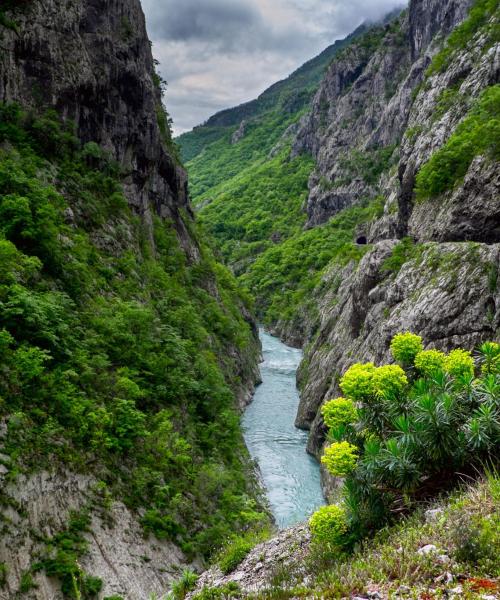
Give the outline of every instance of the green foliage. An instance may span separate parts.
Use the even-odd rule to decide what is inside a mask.
[[[422,510],[418,510],[354,546],[351,552],[338,551],[344,547],[329,547],[328,543],[312,544],[305,558],[301,555],[295,561],[287,562],[286,571],[281,570],[271,581],[272,588],[250,597],[271,600],[282,600],[286,598],[350,598],[353,594],[369,598],[375,588],[389,598],[404,597],[424,599],[428,597],[430,581],[433,595],[438,598],[449,596],[450,588],[456,586],[456,582],[450,583],[448,573],[462,585],[461,598],[478,600],[486,595],[494,594],[500,563],[498,525],[499,475],[492,474],[475,482],[430,505],[438,513],[432,519]],[[433,544],[439,552],[423,555],[419,551],[426,544]],[[462,560],[458,561],[455,551],[466,545]],[[443,552],[449,557],[444,565]],[[484,522],[487,532],[481,534]]]
[[[309,521],[309,525],[312,534],[313,540],[321,544],[327,544],[332,547],[342,546],[348,527],[346,511],[342,507],[336,504],[322,507],[313,514]]]
[[[453,30],[447,39],[443,48],[434,58],[427,72],[428,77],[445,71],[455,53],[466,48],[469,43],[471,43],[475,35],[480,31],[486,34],[490,45],[498,41],[499,37],[498,23],[489,24],[490,19],[498,14],[499,0],[475,0],[473,5],[466,20]]]
[[[240,587],[235,581],[229,581],[229,582],[217,587],[205,587],[199,592],[193,596],[192,600],[226,600],[229,598],[242,598],[242,595]]]
[[[198,593],[193,596],[191,600],[226,600],[232,598],[241,598],[241,591],[239,585],[235,582],[228,582],[228,583],[215,588],[216,587],[205,587]]]
[[[461,349],[455,349],[448,354],[445,359],[444,367],[448,374],[456,378],[463,376],[470,377],[474,376],[475,364],[470,351],[466,351]]]
[[[484,572],[494,573],[498,566],[498,562],[500,554],[500,517],[497,513],[486,517],[473,516],[472,523],[469,515],[455,523],[453,528],[454,556],[460,563],[473,565],[477,568]]]
[[[185,156],[189,158],[190,190],[202,222],[225,260],[250,294],[255,297],[257,314],[265,325],[292,324],[298,330],[315,321],[315,304],[311,298],[327,269],[339,268],[354,260],[359,260],[368,249],[352,243],[357,226],[368,222],[383,212],[383,198],[364,199],[356,206],[342,212],[325,225],[304,231],[305,215],[303,209],[313,162],[309,156],[290,157],[290,126],[295,125],[304,113],[324,70],[342,47],[348,47],[352,41],[367,60],[386,35],[398,36],[397,28],[388,25],[369,28],[363,26],[344,42],[340,42],[300,69],[288,79],[273,86],[255,101],[217,114],[205,124],[178,138]],[[346,179],[361,177],[371,185],[376,184],[382,172],[391,166],[395,146],[376,148],[346,156],[344,168]],[[233,134],[241,124],[245,120],[244,136],[232,144]],[[343,181],[328,182],[324,179],[325,185],[334,187]]]
[[[181,578],[172,585],[171,595],[174,600],[184,600],[187,594],[194,589],[198,580],[198,575],[191,570],[187,569],[183,571]]]
[[[226,548],[223,554],[219,559],[218,563],[223,573],[228,574],[234,570],[240,564],[253,548],[252,542],[240,537],[231,542],[230,546]]]
[[[416,178],[416,199],[420,202],[439,195],[453,188],[455,184],[465,176],[470,165],[475,157],[482,154],[494,160],[498,160],[500,156],[498,141],[500,134],[500,85],[494,85],[483,91],[479,99],[466,118],[458,126],[446,144],[439,149],[421,169]]]
[[[3,562],[1,563],[0,564],[0,588],[4,587],[7,581],[8,568],[6,564]]]
[[[375,369],[373,372],[373,384],[376,395],[380,397],[391,398],[400,396],[408,384],[408,379],[403,369],[398,365],[385,365]]]
[[[421,337],[410,332],[406,332],[398,334],[392,339],[390,347],[391,352],[395,360],[403,366],[408,366],[413,364],[417,355],[423,350],[423,345]]]
[[[373,363],[366,363],[364,364],[355,364],[348,369],[341,379],[340,386],[347,398],[351,398],[353,401],[358,402],[362,401],[372,396],[375,391],[373,379],[373,374],[375,370],[375,367]]]
[[[20,580],[19,587],[19,591],[22,595],[37,587],[34,581],[31,573],[28,571],[22,574]]]
[[[242,170],[239,174],[226,183],[210,190],[208,196],[201,196],[198,201],[201,205],[208,202],[201,212],[201,220],[206,230],[210,233],[225,259],[239,273],[247,269],[258,256],[275,245],[276,238],[282,242],[301,231],[305,220],[302,206],[307,196],[307,183],[313,164],[311,158],[303,156],[290,161],[284,152],[274,158]]]
[[[357,225],[371,220],[380,212],[380,203],[377,199],[370,203],[344,210],[325,225],[302,231],[282,243],[271,247],[258,257],[248,271],[241,276],[241,280],[246,289],[256,297],[256,310],[264,323],[269,324],[279,321],[295,321],[300,329],[304,313],[311,310],[309,306],[313,292],[321,283],[322,275],[330,268],[340,268],[352,260],[359,261],[370,247],[356,245],[353,240]]]
[[[479,351],[476,365],[470,353],[461,349],[455,349],[447,355],[436,350],[420,351],[422,339],[408,332],[396,336],[391,345],[393,353],[405,365],[406,373],[398,364],[375,367],[372,363],[352,365],[340,380],[340,386],[346,397],[357,404],[357,422],[347,427],[332,423],[331,436],[337,441],[326,448],[322,461],[334,476],[345,477],[344,500],[349,522],[349,540],[362,537],[391,520],[391,511],[409,510],[422,496],[453,483],[458,473],[472,470],[487,462],[496,464],[500,458],[500,351],[497,343],[485,343]]]
[[[331,474],[337,477],[344,477],[350,473],[355,469],[358,458],[358,449],[353,445],[346,441],[334,443],[327,447],[326,448],[321,460]]]
[[[46,556],[33,567],[34,571],[44,570],[49,577],[57,577],[61,582],[61,590],[65,596],[79,600],[95,598],[102,588],[102,582],[99,578],[86,574],[79,565],[79,559],[86,553],[88,544],[83,534],[89,530],[90,519],[86,511],[80,513],[72,512],[67,529],[46,540]]]
[[[184,219],[201,251],[198,263],[190,263],[179,243],[173,224],[154,217],[151,232],[130,211],[122,193],[120,170],[95,143],[79,144],[70,124],[64,125],[53,112],[39,117],[25,114],[16,105],[0,105],[0,358],[0,418],[10,418],[5,447],[15,469],[26,472],[60,464],[80,472],[91,462],[94,474],[107,482],[110,495],[143,512],[145,532],[177,541],[188,554],[212,555],[232,532],[255,524],[263,515],[252,498],[255,489],[239,425],[234,393],[250,370],[257,350],[249,327],[241,315],[244,300],[228,270],[216,263],[210,251],[204,246],[188,217]],[[74,576],[79,586],[93,591],[97,583],[82,579],[68,561],[52,557],[46,566],[72,587]],[[235,351],[248,358],[238,364]]]
[[[384,260],[381,269],[390,273],[398,274],[404,264],[415,257],[418,251],[417,247],[412,239],[408,237],[405,237],[394,247],[390,257]]]
[[[481,370],[484,375],[494,374],[500,370],[500,344],[493,342],[486,342],[481,345],[480,350]]]
[[[434,349],[423,351],[418,353],[414,360],[415,367],[421,374],[428,377],[432,377],[435,373],[443,370],[447,356],[442,352]]]
[[[351,425],[357,420],[357,410],[353,401],[343,398],[337,398],[327,402],[322,406],[321,411],[325,425],[331,429],[337,429],[340,427]]]

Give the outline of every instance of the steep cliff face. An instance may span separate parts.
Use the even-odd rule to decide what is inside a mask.
[[[307,204],[308,226],[316,226],[325,222],[340,210],[382,192],[379,182],[380,172],[397,163],[397,150],[407,126],[410,111],[413,101],[412,92],[420,83],[429,60],[430,44],[437,35],[445,36],[465,17],[470,1],[451,0],[446,2],[413,2],[408,10],[387,25],[374,28],[357,43],[353,44],[343,51],[341,58],[332,63],[313,101],[311,112],[304,120],[294,145],[294,153],[310,151],[316,159],[316,166],[309,183],[310,190]]]
[[[196,244],[189,235],[184,220],[192,215],[187,194],[187,176],[165,144],[167,133],[161,115],[161,94],[154,68],[150,44],[147,36],[144,16],[139,0],[128,0],[124,2],[108,2],[100,0],[72,3],[62,0],[52,0],[43,3],[35,0],[21,3],[10,14],[16,25],[14,30],[2,32],[0,101],[20,101],[24,106],[40,110],[43,106],[53,108],[65,118],[75,122],[79,139],[84,143],[91,141],[110,151],[126,173],[123,184],[128,201],[150,226],[152,212],[173,220],[184,249],[194,260],[198,255]]]
[[[0,598],[24,597],[50,600],[66,597],[118,597],[144,599],[165,593],[183,566],[198,564],[249,517],[255,518],[257,488],[238,424],[238,410],[248,401],[258,376],[259,347],[255,323],[229,272],[216,262],[197,230],[187,194],[186,174],[176,158],[139,0],[112,0],[3,2],[0,8],[0,355]]]
[[[325,434],[318,410],[324,400],[340,395],[338,379],[350,365],[359,361],[390,362],[389,343],[395,333],[408,330],[422,335],[427,346],[448,350],[459,345],[472,349],[485,339],[498,339],[500,332],[500,297],[497,283],[500,245],[499,180],[498,160],[487,151],[471,151],[462,177],[455,162],[446,163],[453,180],[438,193],[424,198],[418,196],[419,173],[433,155],[443,156],[460,141],[460,127],[469,127],[490,92],[494,94],[500,75],[497,13],[477,13],[485,3],[475,3],[476,25],[456,30],[467,16],[471,3],[466,1],[438,2],[413,0],[400,22],[402,37],[400,82],[392,77],[393,68],[383,74],[386,82],[397,89],[384,105],[375,87],[382,63],[392,64],[395,49],[389,35],[348,91],[336,82],[341,81],[340,65],[332,65],[297,141],[296,149],[310,148],[317,158],[317,169],[311,180],[307,207],[310,226],[323,222],[344,205],[358,202],[363,195],[377,191],[387,200],[383,217],[358,231],[374,246],[358,265],[350,265],[341,276],[342,284],[338,290],[336,267],[325,275],[319,297],[321,324],[307,351],[299,376],[302,398],[297,419],[298,426],[312,429],[308,450],[320,456]],[[371,189],[358,181],[351,182],[348,188],[334,184],[346,169],[341,158],[361,149],[368,154],[371,146],[397,142],[392,164]],[[345,106],[357,100],[365,108],[353,128],[354,144],[349,143],[349,134],[338,133]],[[318,128],[320,98],[328,98],[329,111],[324,130]],[[332,182],[332,190],[320,189],[320,176]],[[490,115],[483,118],[498,118],[498,99]],[[373,94],[376,117],[369,111]],[[369,82],[371,94],[361,94]],[[454,38],[444,41],[452,29]],[[400,241],[407,234],[412,240]],[[327,488],[333,483],[325,477]],[[364,135],[357,137],[358,126]]]

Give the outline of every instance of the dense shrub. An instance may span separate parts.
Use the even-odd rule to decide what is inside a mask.
[[[444,366],[448,374],[456,378],[463,376],[471,377],[474,375],[475,365],[472,357],[471,352],[460,349],[455,349],[446,356]]]
[[[484,375],[493,374],[499,370],[500,370],[500,344],[493,342],[485,342],[480,349],[480,358],[482,358],[481,370]]]
[[[322,406],[321,411],[325,425],[331,429],[337,429],[343,426],[347,426],[353,423],[357,420],[357,410],[353,401],[343,398],[338,398],[327,402]]]
[[[266,528],[260,528],[258,529],[252,529],[240,535],[232,535],[220,552],[217,557],[217,563],[224,574],[227,574],[236,569],[254,547],[259,543],[266,540],[270,534]]]
[[[181,578],[175,582],[172,586],[171,592],[172,600],[184,600],[187,594],[194,589],[199,578],[197,574],[189,569],[185,569],[182,574]]]
[[[500,85],[494,85],[485,90],[467,117],[458,126],[450,138],[430,159],[421,169],[416,178],[416,199],[421,202],[441,194],[453,188],[455,184],[465,176],[474,158],[480,154],[497,161],[500,157],[500,148],[498,142],[500,135]]]
[[[398,334],[392,340],[390,347],[391,352],[395,360],[404,366],[412,365],[415,359],[415,358],[423,349],[422,337],[409,332]]]
[[[393,353],[406,368],[406,372],[398,365],[375,367],[372,363],[352,365],[340,380],[340,386],[347,399],[357,403],[357,419],[353,426],[343,427],[335,420],[329,422],[334,426],[330,433],[336,442],[326,447],[322,461],[333,475],[344,477],[344,502],[349,528],[348,540],[358,539],[386,523],[395,515],[407,511],[417,502],[454,482],[460,473],[471,472],[487,462],[497,464],[500,456],[500,346],[492,342],[482,344],[475,363],[470,352],[458,348],[447,354],[434,350],[422,351],[422,340],[409,332],[395,336],[391,346]]]
[[[373,363],[366,363],[364,364],[356,364],[349,368],[342,378],[340,384],[340,386],[346,397],[351,399],[356,402],[360,402],[373,396],[375,392],[373,377],[375,367]]]
[[[415,367],[423,376],[431,376],[435,373],[438,372],[444,368],[446,357],[444,353],[434,349],[423,351],[418,353],[414,360]]]
[[[321,461],[326,467],[331,474],[337,477],[344,477],[350,473],[355,469],[358,458],[358,448],[346,441],[334,443],[326,447],[324,454],[321,459]]]
[[[330,505],[319,508],[310,519],[309,524],[314,541],[332,546],[341,546],[344,541],[345,535],[348,529],[347,518],[345,510],[340,505]]]
[[[403,369],[398,365],[385,365],[375,369],[373,373],[373,382],[376,395],[380,397],[391,398],[399,396],[405,389],[408,384],[408,379]]]

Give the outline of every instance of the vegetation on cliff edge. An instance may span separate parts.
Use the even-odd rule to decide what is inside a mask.
[[[121,188],[119,167],[94,142],[81,146],[70,125],[63,125],[54,113],[36,117],[11,104],[0,106],[0,417],[8,427],[2,452],[9,455],[9,481],[19,474],[57,466],[84,473],[90,470],[114,499],[122,500],[130,509],[141,509],[144,532],[176,541],[188,555],[210,555],[231,532],[245,528],[263,518],[253,497],[255,488],[240,430],[234,393],[245,365],[238,364],[236,350],[250,366],[256,355],[255,341],[240,311],[244,303],[233,278],[202,244],[200,261],[190,263],[180,246],[173,224],[154,217],[151,232],[129,209]],[[185,222],[199,243],[194,227],[186,215]]]

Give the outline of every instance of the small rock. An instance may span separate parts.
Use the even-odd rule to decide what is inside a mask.
[[[459,585],[454,588],[449,590],[449,593],[453,595],[458,595],[460,596],[463,592],[463,587],[460,585]]]
[[[424,514],[426,522],[431,523],[431,522],[435,522],[443,513],[444,512],[442,508],[438,508],[436,509],[431,509],[427,510]]]
[[[482,595],[481,598],[483,600],[498,600],[496,596],[490,595]]]
[[[448,564],[450,561],[450,557],[445,554],[443,554],[438,556],[438,561],[442,564]]]
[[[5,466],[2,464],[0,464],[0,476],[5,474],[8,473],[9,469]]]
[[[382,598],[381,594],[377,591],[373,591],[367,593],[369,599],[374,600],[382,600]]]
[[[258,571],[262,569],[264,565],[263,564],[262,562],[258,562],[258,564],[257,562],[254,568],[255,571]]]
[[[433,580],[437,583],[442,583],[444,582],[448,584],[453,582],[453,575],[449,572],[447,572],[437,577]]]
[[[64,210],[63,216],[64,214],[64,219],[67,224],[71,224],[75,222],[75,218],[74,211],[69,207]]]
[[[438,551],[436,546],[432,544],[429,544],[424,546],[417,551],[417,554],[422,555],[428,555],[434,553]]]

